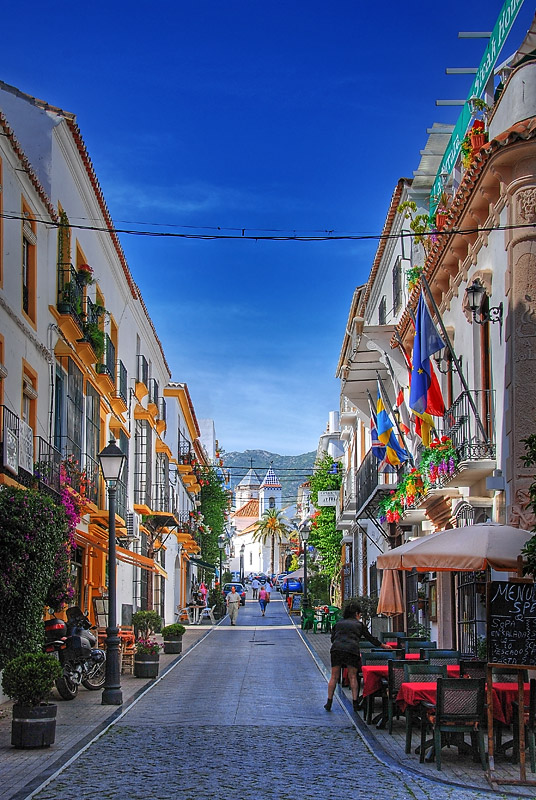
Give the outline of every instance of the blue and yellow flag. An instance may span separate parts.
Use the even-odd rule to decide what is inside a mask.
[[[409,456],[407,452],[398,442],[394,430],[394,424],[390,418],[384,402],[379,381],[378,382],[377,406],[376,411],[377,431],[379,442],[383,444],[386,450],[385,459],[391,466],[398,466],[408,460]]]
[[[435,327],[422,293],[421,293],[416,314],[414,343],[413,348],[411,382],[409,404],[410,409],[421,415],[432,410],[430,406],[430,390],[432,386],[433,378],[432,368],[429,357],[445,347],[445,343],[437,331]]]
[[[373,404],[369,394],[370,424],[371,446],[372,452],[377,459],[381,462],[384,461],[386,454],[386,447],[378,440],[377,426],[376,413],[373,407]]]

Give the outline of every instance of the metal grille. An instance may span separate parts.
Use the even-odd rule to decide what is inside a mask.
[[[58,297],[57,306],[60,314],[68,314],[74,318],[81,330],[83,329],[84,318],[83,299],[84,299],[83,286],[80,282],[76,271],[72,265],[59,263],[58,266]]]
[[[151,500],[151,429],[149,423],[145,420],[136,420],[135,437],[134,488],[134,502],[140,504],[150,506]]]
[[[63,440],[69,444],[69,452],[64,452],[63,455],[72,455],[79,465],[81,462],[82,444],[83,406],[83,377],[81,372],[72,359],[68,359],[68,380],[66,404],[66,421],[67,435]]]
[[[116,397],[122,399],[127,405],[128,395],[128,387],[127,372],[126,368],[121,360],[118,360],[117,365],[116,392]]]
[[[495,448],[492,424],[493,390],[484,390],[471,393],[477,408],[482,414],[482,408],[487,410],[482,422],[490,440],[486,442],[475,420],[474,414],[469,403],[467,391],[462,393],[445,413],[443,420],[444,434],[451,439],[460,461],[470,461],[495,458]]]
[[[149,370],[148,363],[146,359],[142,354],[138,354],[137,359],[137,381],[142,383],[146,386],[148,386],[148,378]]]
[[[395,263],[392,273],[393,299],[393,313],[396,314],[402,306],[402,273],[401,260],[399,257]]]
[[[410,573],[406,573],[406,602],[407,628],[408,636],[418,632],[418,626],[419,622],[418,617],[418,573],[414,571]]]
[[[386,298],[387,297],[383,296],[380,302],[379,308],[379,312],[378,317],[379,325],[385,325],[387,320],[386,303]]]
[[[486,576],[485,572],[460,572],[456,574],[457,610],[457,648],[461,653],[477,655],[478,649],[478,639],[486,636],[485,606],[481,599],[485,594]]]

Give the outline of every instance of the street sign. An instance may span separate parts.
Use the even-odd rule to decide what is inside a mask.
[[[333,490],[329,491],[318,491],[318,507],[333,506],[337,506],[339,499],[339,490]]]

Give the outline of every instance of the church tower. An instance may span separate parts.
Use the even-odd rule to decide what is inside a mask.
[[[272,467],[270,467],[259,489],[258,495],[259,499],[259,518],[266,510],[275,509],[280,510],[282,506],[282,487]]]
[[[260,480],[253,469],[250,469],[247,473],[237,485],[235,491],[235,510],[237,511],[248,503],[250,500],[259,498]]]

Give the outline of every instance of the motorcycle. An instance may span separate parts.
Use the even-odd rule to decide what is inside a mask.
[[[105,682],[105,672],[106,654],[102,649],[94,647],[97,643],[97,638],[90,630],[95,630],[87,616],[79,607],[70,607],[66,612],[67,622],[55,617],[45,622],[45,643],[43,648],[45,652],[55,654],[63,668],[63,676],[56,680],[56,687],[61,697],[66,700],[71,700],[75,698],[80,684],[89,690],[95,691],[101,689]]]

